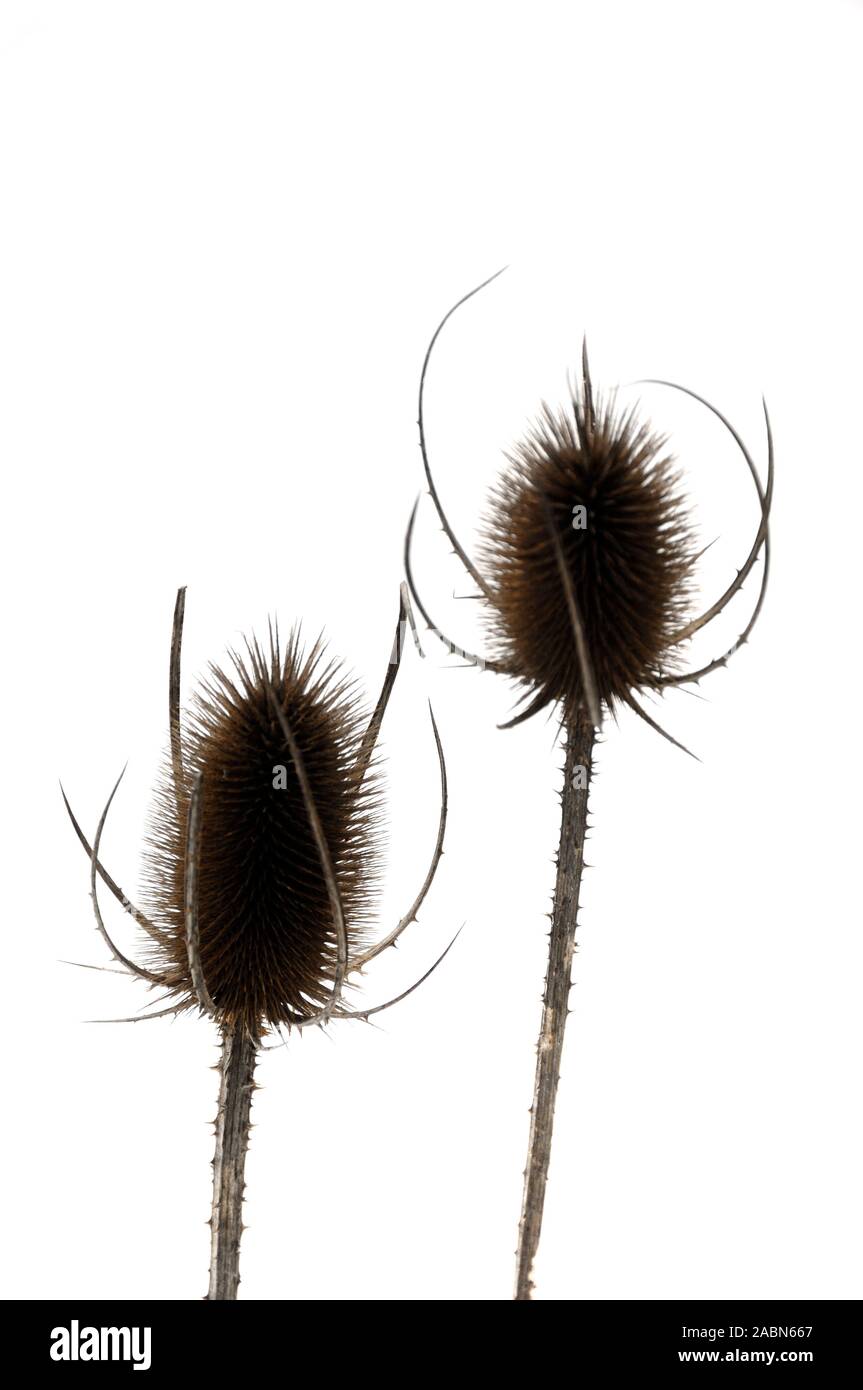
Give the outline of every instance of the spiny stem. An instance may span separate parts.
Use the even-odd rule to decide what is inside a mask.
[[[586,716],[577,716],[567,728],[561,827],[547,971],[539,1038],[517,1255],[516,1301],[530,1301],[533,1286],[532,1269],[539,1243],[547,1178],[551,1153],[555,1104],[568,1008],[587,819],[587,807],[592,766],[594,727]]]
[[[224,1032],[222,1040],[219,1103],[215,1126],[215,1147],[211,1225],[211,1256],[208,1300],[236,1300],[239,1281],[239,1257],[242,1228],[242,1209],[245,1161],[250,1129],[250,1114],[257,1044],[239,1023]]]

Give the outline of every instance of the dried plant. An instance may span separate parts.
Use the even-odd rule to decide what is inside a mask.
[[[530,1300],[551,1150],[554,1111],[569,999],[595,737],[605,711],[625,705],[676,746],[681,747],[642,707],[637,696],[695,683],[724,664],[749,637],[763,605],[769,565],[768,521],[773,491],[773,445],[765,403],[769,471],[765,487],[741,437],[722,413],[696,393],[670,382],[656,383],[684,391],[718,417],[742,453],[753,480],[761,516],[751,550],[733,582],[703,614],[689,617],[697,559],[678,474],[662,440],[634,409],[620,412],[614,396],[604,400],[594,391],[584,346],[581,375],[566,409],[554,411],[545,406],[495,486],[481,534],[482,570],[473,563],[449,526],[430,471],[424,421],[424,389],[431,353],[451,314],[497,276],[493,276],[453,305],[434,333],[421,370],[419,397],[420,444],[429,492],[445,533],[479,591],[493,654],[487,658],[466,651],[441,633],[418,594],[411,566],[411,546],[419,498],[411,516],[405,544],[405,569],[416,607],[447,647],[469,664],[504,674],[516,683],[522,707],[504,727],[510,727],[547,708],[557,712],[565,746],[561,828],[517,1255],[516,1300]],[[740,590],[763,549],[764,557],[759,594],[744,632],[727,652],[696,670],[680,670],[679,648],[717,616]]]
[[[424,903],[442,856],[447,814],[447,776],[442,744],[430,710],[441,780],[440,824],[428,873],[410,909],[388,934],[374,942],[369,931],[379,859],[381,786],[375,747],[398,669],[411,608],[403,584],[394,649],[376,708],[367,720],[357,688],[318,641],[306,655],[295,630],[282,651],[277,631],[271,628],[266,652],[254,639],[233,657],[230,674],[212,665],[180,730],[180,668],[186,590],[179,590],[174,616],[169,683],[170,762],[159,784],[144,866],[145,912],[133,906],[99,860],[103,830],[120,779],[111,792],[90,847],[63,793],[73,827],[90,860],[91,895],[98,930],[120,969],[165,992],[157,1011],[105,1022],[135,1022],[196,1011],[211,1017],[221,1033],[220,1090],[215,1136],[209,1300],[237,1298],[244,1171],[257,1054],[267,1036],[276,1036],[338,1020],[367,1020],[413,993],[445,956],[399,997],[368,1008],[349,1009],[343,1000],[350,978],[398,940]],[[140,965],[115,946],[103,919],[97,889],[99,877],[145,933]]]

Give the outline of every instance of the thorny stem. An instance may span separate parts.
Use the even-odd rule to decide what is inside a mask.
[[[220,1082],[218,1111],[215,1123],[215,1146],[211,1227],[211,1256],[208,1300],[236,1300],[239,1281],[239,1257],[242,1228],[242,1210],[245,1161],[250,1129],[250,1114],[257,1046],[240,1023],[223,1034],[221,1059],[219,1064]]]
[[[585,840],[594,737],[594,728],[586,716],[578,716],[567,728],[560,839],[541,1027],[538,1041],[535,1080],[517,1254],[515,1301],[530,1301],[533,1286],[532,1269],[540,1239],[544,1201],[551,1152],[555,1104],[567,1018]]]

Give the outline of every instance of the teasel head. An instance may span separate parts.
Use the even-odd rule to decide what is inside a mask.
[[[686,616],[696,555],[677,472],[664,442],[634,411],[594,398],[585,352],[582,387],[572,390],[569,405],[556,412],[544,405],[538,419],[508,459],[508,467],[495,486],[483,533],[482,562],[492,586],[493,600],[485,616],[496,663],[513,673],[528,704],[512,724],[547,706],[555,706],[568,723],[584,708],[599,723],[601,709],[631,702],[633,692],[650,686]]]
[[[339,931],[344,933],[348,959],[361,950],[371,914],[379,854],[379,793],[373,765],[360,778],[357,763],[365,727],[357,691],[317,642],[306,655],[295,630],[282,649],[277,632],[271,632],[267,651],[254,641],[232,657],[230,670],[213,667],[208,680],[195,694],[185,727],[180,771],[167,767],[159,788],[145,860],[145,909],[166,931],[149,953],[149,964],[173,982],[180,1008],[201,1007],[190,965],[187,934],[187,872],[193,868],[199,964],[211,1011],[224,1028],[241,1023],[251,1037],[304,1020],[325,1010],[339,970]],[[307,799],[321,828],[317,841]]]
[[[742,454],[755,488],[761,517],[749,553],[728,588],[701,615],[689,617],[701,551],[696,551],[681,470],[667,444],[635,407],[619,408],[615,392],[603,397],[593,384],[585,341],[582,347],[580,380],[571,387],[569,403],[557,411],[544,404],[522,440],[506,455],[506,466],[493,485],[481,532],[482,570],[472,561],[450,526],[433,479],[426,440],[424,401],[427,371],[439,334],[456,311],[504,272],[499,271],[460,299],[441,320],[428,347],[420,376],[418,420],[422,458],[428,489],[442,528],[485,604],[483,616],[492,654],[475,654],[448,637],[434,620],[419,593],[413,572],[412,545],[420,498],[415,503],[406,534],[404,553],[406,576],[414,603],[431,631],[465,664],[509,677],[519,687],[524,707],[504,727],[512,727],[551,705],[560,711],[564,724],[578,715],[600,728],[604,711],[625,703],[674,744],[637,703],[638,692],[655,693],[697,682],[724,665],[747,642],[763,607],[769,569],[769,518],[773,490],[774,456],[769,416],[764,402],[768,460],[766,484],[739,432],[716,406],[686,386],[649,377],[639,384],[665,386],[694,398],[720,421]],[[681,670],[680,648],[719,615],[742,587],[763,551],[759,595],[743,632],[726,652],[695,670]]]
[[[530,1299],[550,1155],[555,1098],[567,1014],[595,737],[606,713],[627,705],[660,734],[682,748],[641,705],[639,697],[696,683],[723,665],[747,641],[762,610],[769,568],[768,524],[773,492],[773,445],[766,405],[767,473],[764,483],[743,438],[719,409],[689,388],[670,382],[653,382],[688,394],[718,418],[743,456],[756,492],[760,516],[749,553],[725,591],[702,614],[692,615],[699,562],[680,470],[668,445],[636,407],[621,409],[615,393],[601,394],[593,385],[585,343],[578,377],[563,408],[542,407],[495,483],[481,529],[480,566],[469,557],[448,523],[431,472],[425,431],[424,392],[430,358],[441,331],[454,312],[492,281],[488,280],[460,300],[442,319],[429,345],[420,376],[418,425],[428,490],[443,529],[478,591],[491,650],[488,656],[471,653],[443,634],[419,594],[412,569],[412,541],[419,499],[410,518],[405,545],[405,568],[414,602],[429,627],[462,662],[508,676],[517,688],[520,707],[504,727],[511,727],[544,710],[555,712],[564,735],[565,763],[557,873],[517,1259],[516,1299]],[[680,648],[719,615],[742,587],[763,552],[760,588],[750,616],[737,642],[715,659],[695,669],[683,669]]]
[[[424,975],[396,998],[365,1008],[348,1008],[344,994],[354,976],[397,940],[418,915],[442,858],[447,816],[447,776],[442,745],[431,710],[431,725],[439,764],[441,797],[438,831],[428,872],[410,908],[393,928],[375,941],[371,930],[380,863],[382,785],[376,745],[409,628],[416,630],[403,584],[395,640],[380,696],[369,717],[356,684],[317,641],[305,652],[297,629],[282,647],[277,628],[271,627],[266,648],[253,639],[223,667],[212,666],[181,725],[179,694],[185,589],[179,591],[175,607],[169,678],[170,757],[159,780],[145,853],[143,909],[133,905],[100,860],[102,834],[119,782],[113,787],[91,846],[63,795],[74,828],[90,860],[91,897],[98,931],[120,969],[165,992],[156,1011],[105,1022],[136,1022],[196,1011],[214,1019],[223,1040],[215,1170],[210,1298],[237,1297],[243,1167],[256,1054],[269,1034],[282,1043],[283,1033],[342,1020],[366,1021],[411,994],[440,964],[453,942]],[[105,924],[98,892],[100,878],[144,932],[139,963],[129,958],[115,944]]]

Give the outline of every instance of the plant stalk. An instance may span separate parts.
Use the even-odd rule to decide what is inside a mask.
[[[547,968],[535,1077],[518,1244],[515,1301],[530,1301],[533,1287],[532,1270],[539,1243],[552,1142],[555,1105],[567,1017],[587,822],[587,812],[595,731],[587,715],[579,715],[567,726],[561,826]]]
[[[220,1081],[218,1111],[215,1123],[215,1146],[211,1224],[211,1255],[208,1300],[236,1300],[239,1281],[239,1258],[242,1229],[242,1210],[245,1162],[250,1130],[250,1114],[257,1050],[257,1043],[238,1024],[223,1033],[221,1058],[219,1063]]]

